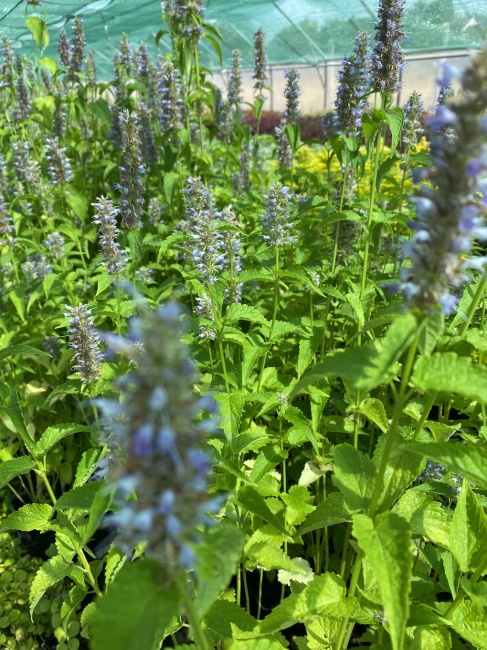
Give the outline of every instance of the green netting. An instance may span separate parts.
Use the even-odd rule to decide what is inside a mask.
[[[378,3],[370,0],[212,0],[209,4],[205,2],[205,21],[218,28],[224,39],[222,50],[223,68],[229,64],[232,49],[240,48],[245,66],[251,67],[253,63],[253,34],[261,26],[266,32],[268,57],[271,64],[299,64],[316,65],[325,61],[339,59],[351,50],[356,32],[362,30],[373,35]],[[44,54],[48,56],[56,56],[56,46],[60,28],[76,15],[84,18],[88,47],[96,52],[99,69],[102,76],[111,76],[112,54],[118,48],[122,32],[126,32],[133,46],[145,41],[156,53],[155,36],[162,29],[160,0],[43,0],[42,5],[46,12],[51,43]],[[487,30],[487,0],[409,0],[406,11],[405,26],[408,37],[404,44],[405,53],[472,48],[480,47],[485,38]],[[28,56],[32,54],[32,39],[24,24],[26,12],[26,0],[0,0],[0,35],[5,34]],[[201,46],[203,63],[212,70],[219,70],[221,66],[219,58],[208,41],[203,39]],[[164,35],[159,42],[159,51],[163,53],[171,50],[169,35]],[[36,9],[37,14],[44,19],[41,7]]]

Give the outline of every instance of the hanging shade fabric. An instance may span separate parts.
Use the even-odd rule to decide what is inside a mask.
[[[245,68],[253,66],[253,33],[261,27],[266,32],[267,53],[270,64],[315,65],[328,61],[340,59],[351,51],[356,33],[362,30],[373,36],[378,3],[373,0],[240,0],[212,0],[205,3],[205,22],[219,30],[223,37],[221,61],[209,39],[202,39],[201,50],[203,64],[214,72],[229,66],[233,49],[237,48],[241,51]],[[56,48],[60,29],[64,26],[70,35],[70,21],[75,15],[83,17],[88,49],[95,52],[100,77],[112,77],[112,56],[119,46],[121,34],[125,32],[131,45],[136,46],[143,42],[150,47],[152,54],[170,52],[171,46],[168,33],[163,35],[155,46],[156,34],[165,27],[161,19],[161,0],[43,0],[39,6],[27,8],[47,23],[50,42],[42,56],[57,58]],[[403,48],[406,53],[478,48],[484,42],[487,32],[487,0],[409,0],[406,5],[405,28],[408,37]],[[27,0],[2,0],[0,11],[0,37],[6,33],[20,53],[30,56],[35,54],[31,35],[25,24]]]

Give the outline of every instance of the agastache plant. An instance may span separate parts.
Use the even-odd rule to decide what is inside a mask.
[[[117,511],[112,517],[119,532],[116,543],[129,551],[141,542],[145,543],[145,554],[161,563],[166,579],[170,584],[182,571],[195,565],[194,547],[200,536],[199,528],[209,522],[208,513],[219,511],[223,499],[208,497],[211,461],[206,449],[207,437],[216,432],[217,424],[214,417],[201,419],[202,412],[214,409],[212,400],[196,396],[194,389],[198,376],[188,348],[180,340],[183,331],[178,304],[170,303],[155,311],[144,310],[142,316],[131,320],[128,338],[109,337],[108,346],[132,359],[136,367],[118,383],[123,397],[122,403],[109,402],[105,409],[118,424],[113,431],[119,446],[119,458],[108,466],[109,479],[117,489]],[[137,498],[125,498],[135,494]]]
[[[410,149],[414,148],[425,131],[422,126],[421,118],[423,114],[423,108],[424,104],[419,93],[414,91],[406,103],[404,109],[404,119],[402,133],[402,141],[405,148]]]
[[[66,311],[64,315],[69,322],[69,346],[74,352],[73,365],[73,369],[81,375],[81,378],[84,383],[91,383],[100,378],[102,354],[100,348],[101,344],[99,335],[94,328],[94,324],[90,309],[84,304],[80,303],[77,307],[72,307],[65,305]]]
[[[434,164],[423,176],[431,185],[421,185],[416,198],[417,221],[412,223],[414,234],[412,240],[404,245],[404,255],[411,260],[411,266],[403,268],[399,288],[408,303],[427,312],[440,305],[445,314],[454,313],[459,299],[452,291],[460,288],[468,279],[466,272],[469,268],[482,269],[487,259],[483,257],[469,258],[474,239],[487,239],[487,232],[482,216],[485,211],[485,172],[487,168],[487,119],[484,114],[487,108],[487,52],[483,50],[461,76],[462,92],[460,98],[442,107],[430,121],[429,125],[432,130],[431,149]],[[457,136],[453,140],[441,131],[445,128],[452,128]],[[484,194],[483,204],[475,197],[479,191]]]
[[[232,64],[228,86],[228,91],[227,100],[229,104],[237,114],[240,112],[240,108],[242,100],[241,52],[237,49],[232,52]]]
[[[380,0],[378,15],[378,21],[375,26],[375,43],[372,58],[372,82],[374,91],[389,95],[394,93],[401,87],[400,76],[404,63],[404,56],[400,45],[404,37],[403,26],[403,18],[406,4],[406,0]]]
[[[294,68],[286,68],[284,72],[284,76],[286,80],[286,85],[284,93],[284,96],[286,100],[286,108],[283,114],[284,121],[289,124],[296,124],[300,112],[299,108],[300,88],[299,83],[300,73]]]
[[[199,178],[188,178],[184,192],[187,219],[180,224],[180,229],[188,234],[187,246],[191,251],[191,256],[195,267],[205,282],[214,283],[221,272],[226,266],[223,232],[218,229],[220,214],[215,210],[212,195]]]
[[[66,155],[66,148],[61,148],[58,137],[46,138],[46,159],[48,163],[47,170],[50,183],[54,186],[60,186],[71,181],[72,175],[70,162]]]
[[[253,78],[255,79],[254,88],[254,94],[256,95],[257,99],[264,100],[264,96],[263,91],[267,86],[269,82],[268,78],[267,69],[268,64],[265,49],[265,36],[263,31],[260,28],[254,35],[254,73]]]
[[[95,215],[92,222],[98,226],[98,232],[100,247],[105,261],[103,263],[109,273],[116,274],[123,272],[126,262],[126,256],[125,251],[121,250],[117,239],[119,232],[117,225],[117,217],[120,211],[115,208],[111,200],[101,195],[93,205],[95,208]]]
[[[294,196],[290,187],[282,185],[278,182],[272,185],[266,198],[266,207],[263,221],[264,233],[263,237],[268,246],[277,246],[294,243],[292,213],[294,209]]]
[[[120,114],[119,118],[121,131],[123,164],[118,168],[121,174],[121,181],[116,186],[121,192],[120,210],[123,228],[133,229],[142,226],[141,218],[144,213],[144,177],[146,173],[146,167],[142,158],[140,137],[138,127],[138,115],[130,114],[128,110],[124,110]]]
[[[159,119],[161,132],[164,136],[166,133],[171,141],[175,141],[177,137],[177,133],[181,127],[183,103],[181,97],[179,72],[170,61],[166,63],[159,57],[157,64],[157,86],[159,101]]]
[[[368,36],[360,31],[355,40],[355,47],[352,55],[344,58],[342,62],[342,68],[337,75],[339,83],[335,103],[336,112],[333,118],[333,123],[336,131],[342,133],[348,137],[356,137],[361,129],[361,116],[368,103],[366,96],[369,89],[370,69],[370,62],[368,56]]]

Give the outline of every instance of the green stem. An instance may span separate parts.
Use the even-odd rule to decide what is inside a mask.
[[[460,329],[460,336],[463,336],[466,332],[469,326],[477,308],[479,303],[483,296],[485,292],[487,285],[487,273],[485,273],[477,289],[473,299],[467,311],[466,320]]]
[[[339,212],[342,212],[344,204],[345,192],[348,179],[350,161],[349,159],[348,150],[345,146],[344,155],[344,172],[341,193],[339,207]],[[336,266],[338,251],[339,240],[340,226],[340,221],[336,222],[335,238],[332,262],[331,272],[334,273]]]
[[[432,391],[429,396],[424,407],[420,420],[419,420],[413,435],[411,439],[413,442],[416,441],[428,417],[432,407],[433,406],[438,393],[438,391]]]
[[[347,595],[353,598],[357,587],[362,565],[363,553],[359,550],[355,559],[354,565],[352,569],[351,579]],[[340,628],[335,647],[336,650],[341,650],[347,646],[353,628],[353,624],[349,625],[349,617],[343,618],[341,628]]]
[[[270,347],[270,343],[272,336],[277,316],[279,297],[279,286],[280,282],[279,275],[279,263],[280,265],[279,246],[276,246],[275,268],[274,287],[273,314],[268,339],[268,344]],[[257,391],[260,391],[262,386],[263,378],[268,352],[269,346],[263,354],[261,366],[260,375]]]
[[[206,636],[202,628],[191,598],[188,592],[187,586],[185,578],[181,578],[177,582],[184,608],[190,624],[196,643],[197,650],[211,650]]]

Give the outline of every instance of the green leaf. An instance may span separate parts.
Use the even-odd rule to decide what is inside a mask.
[[[230,650],[282,650],[283,646],[279,641],[271,639],[266,638],[256,639],[250,638],[252,639],[240,640],[234,640],[229,647]]]
[[[214,602],[228,585],[235,572],[237,564],[240,560],[245,541],[245,535],[233,525],[220,523],[217,527],[211,529],[195,549],[197,560],[198,591],[194,604],[199,619],[203,618]]]
[[[68,562],[59,555],[57,555],[43,564],[37,572],[31,586],[29,599],[30,601],[30,613],[31,617],[36,606],[47,590],[61,580],[69,575],[72,569],[72,563]]]
[[[487,443],[479,442],[475,444],[468,442],[464,443],[460,442],[442,442],[438,443],[409,443],[406,448],[412,452],[444,464],[451,471],[457,473],[474,482],[482,488],[487,488]]]
[[[290,536],[280,519],[270,510],[263,497],[252,487],[243,487],[237,494],[236,502],[253,514],[257,515],[262,519],[272,525],[275,529],[290,538]]]
[[[448,549],[450,545],[451,512],[445,508],[438,502],[434,501],[430,495],[412,490],[407,490],[395,505],[393,511],[404,518],[409,523],[413,536],[419,535],[436,544],[438,544]]]
[[[173,205],[175,194],[177,190],[180,177],[178,173],[170,171],[165,174],[163,182],[165,195],[168,205],[171,206]]]
[[[259,359],[264,353],[267,348],[263,345],[256,345],[247,341],[246,340],[243,346],[242,377],[242,385],[245,386],[249,380],[255,367],[255,366]]]
[[[420,334],[418,343],[421,354],[425,356],[431,355],[435,348],[444,330],[444,317],[443,312],[437,310],[427,316],[423,324]]]
[[[346,614],[348,605],[344,602],[346,589],[343,580],[334,574],[328,573],[313,577],[315,578],[299,593],[293,594],[284,599],[272,611],[253,631],[253,636],[259,636],[272,634],[298,623],[305,623],[319,616],[338,616]]]
[[[71,186],[69,186],[69,190],[66,190],[64,196],[68,204],[76,215],[82,220],[84,220],[87,214],[88,210],[88,203],[87,199],[80,194]]]
[[[98,449],[90,449],[83,453],[77,468],[76,473],[75,480],[73,484],[73,489],[84,484],[96,469],[96,463],[98,459],[99,453]]]
[[[56,503],[56,508],[61,510],[66,509],[71,509],[90,510],[95,496],[102,486],[99,482],[93,481],[63,493]]]
[[[474,605],[471,601],[463,600],[448,617],[452,627],[459,635],[479,649],[483,649],[487,648],[487,619],[485,615],[485,610]]]
[[[100,294],[104,292],[114,281],[116,276],[114,274],[104,273],[98,277],[97,286],[97,290],[95,296],[96,298]]]
[[[253,617],[235,603],[224,600],[217,600],[208,611],[203,621],[203,626],[217,634],[222,639],[229,640],[232,636],[232,629],[231,624],[236,625],[240,630],[247,631],[251,631],[258,622]]]
[[[318,364],[305,374],[296,384],[291,394],[291,399],[295,396],[305,387],[329,375],[337,375],[347,380],[353,387],[368,390],[389,382],[397,373],[396,362],[417,331],[418,325],[416,317],[411,312],[397,317],[380,343],[370,343],[357,348],[348,348],[328,355],[322,363]]]
[[[285,128],[285,132],[289,142],[293,155],[295,154],[299,145],[300,139],[300,130],[298,124],[287,124]]]
[[[364,415],[372,422],[377,425],[380,430],[384,433],[388,431],[389,425],[387,416],[383,402],[375,398],[367,398],[360,403],[356,410],[356,412]]]
[[[370,152],[370,148],[381,125],[373,120],[372,116],[366,113],[362,113],[362,128],[368,153]]]
[[[46,429],[37,443],[38,448],[41,456],[44,455],[53,447],[64,438],[78,432],[88,432],[91,430],[89,426],[78,424],[73,424],[65,423],[63,424],[56,424]]]
[[[225,317],[225,322],[229,324],[243,320],[249,321],[255,323],[270,326],[270,325],[266,318],[256,308],[249,305],[245,305],[240,303],[232,303],[227,310]]]
[[[86,595],[86,589],[76,586],[74,586],[68,593],[62,603],[61,608],[61,615],[63,622],[67,622],[72,613],[78,606],[82,602]]]
[[[186,239],[186,233],[178,231],[173,233],[167,237],[161,245],[158,253],[157,262],[159,263],[162,258],[167,251],[169,249],[175,244],[182,242]]]
[[[22,456],[20,457],[5,461],[0,464],[0,488],[2,488],[10,482],[14,477],[27,473],[36,466],[34,462],[29,456]]]
[[[141,234],[138,229],[136,230],[132,230],[129,232],[127,237],[128,241],[131,261],[132,261],[134,265],[137,265],[142,257],[143,253],[143,247]]]
[[[391,153],[393,153],[397,147],[399,143],[404,120],[404,113],[403,109],[399,107],[394,107],[390,112],[385,114],[385,119],[389,126],[391,133],[392,137],[391,148]]]
[[[50,356],[46,351],[40,350],[29,345],[23,344],[18,344],[9,346],[0,351],[0,360],[4,359],[15,354],[26,354],[47,356],[50,357]]]
[[[409,525],[403,518],[394,513],[386,512],[376,517],[374,521],[364,514],[355,515],[353,519],[353,533],[376,575],[379,585],[385,616],[388,621],[393,650],[403,650],[404,645],[406,625],[409,615],[409,595],[411,588],[411,581],[413,560]]]
[[[358,510],[362,509],[364,510],[368,507],[373,491],[375,482],[376,470],[372,460],[365,454],[357,450],[352,446],[348,444],[341,444],[333,448],[334,468],[333,482],[340,490],[349,506],[353,509]]]
[[[430,356],[419,358],[415,365],[412,377],[412,381],[418,388],[424,392],[428,390],[443,391],[461,395],[469,399],[487,403],[487,368],[472,363],[471,359],[457,356],[453,351],[443,353],[436,353]]]
[[[295,566],[295,570],[283,569],[278,570],[278,581],[282,584],[290,586],[292,582],[303,584],[308,584],[314,579],[314,573],[309,564],[305,559],[297,557],[292,560],[292,562]]]
[[[423,461],[417,455],[410,452],[408,445],[401,446],[395,445],[388,456],[387,463],[384,473],[382,491],[379,500],[379,511],[388,510],[403,493],[417,478],[423,468]],[[373,458],[374,465],[379,468],[381,464],[383,452],[388,434],[384,434],[380,437],[376,447]]]
[[[12,513],[4,520],[0,526],[0,533],[11,530],[26,531],[38,530],[44,532],[50,528],[50,521],[53,515],[54,511],[53,507],[47,504],[28,504],[23,506],[16,511]]]
[[[315,530],[342,523],[351,521],[354,512],[346,502],[344,497],[341,493],[333,492],[322,502],[318,505],[315,511],[309,514],[302,526],[297,531],[296,536],[301,536]]]
[[[380,192],[380,188],[383,178],[387,174],[397,161],[399,159],[393,155],[389,158],[388,158],[382,162],[378,170],[377,175],[376,186],[377,192]]]
[[[236,391],[231,393],[218,393],[215,397],[215,401],[220,405],[219,412],[221,420],[221,426],[229,443],[233,444],[235,438],[238,434],[245,401],[245,393],[242,391]]]
[[[44,67],[53,75],[58,71],[58,66],[56,60],[52,58],[48,57],[44,57],[39,60],[40,64]]]
[[[20,405],[17,391],[11,391],[7,401],[6,406],[0,407],[0,412],[7,414],[23,442],[32,454],[37,454],[37,446],[33,440],[28,430],[24,419],[24,415]]]
[[[115,546],[111,546],[111,547],[106,557],[105,574],[105,581],[107,585],[111,583],[119,571],[128,559],[126,554],[119,549]]]
[[[89,512],[88,523],[85,528],[83,540],[85,543],[89,541],[98,528],[103,517],[109,508],[113,494],[113,489],[104,484],[102,484],[101,488],[95,493],[91,507]]]
[[[450,549],[458,565],[463,572],[474,571],[479,568],[483,567],[486,573],[485,558],[487,554],[487,518],[482,507],[467,481],[464,481],[453,516],[451,524]]]
[[[110,127],[111,123],[111,116],[110,107],[107,101],[102,98],[98,98],[98,99],[88,104],[88,107],[95,116],[99,118],[102,123],[107,127]]]
[[[49,43],[49,36],[47,27],[46,23],[37,16],[29,16],[25,18],[25,25],[32,35],[35,41],[41,50],[45,49]]]
[[[300,409],[289,405],[282,413],[283,418],[292,424],[296,426],[298,430],[302,432],[306,438],[312,445],[317,455],[319,455],[319,447],[315,432],[312,425]]]
[[[161,579],[163,574],[159,563],[155,561],[139,560],[122,568],[114,580],[109,584],[106,594],[97,601],[97,610],[90,626],[91,648],[95,650],[152,650],[159,647],[164,635],[164,630],[179,611],[179,594],[176,585],[169,586]]]

